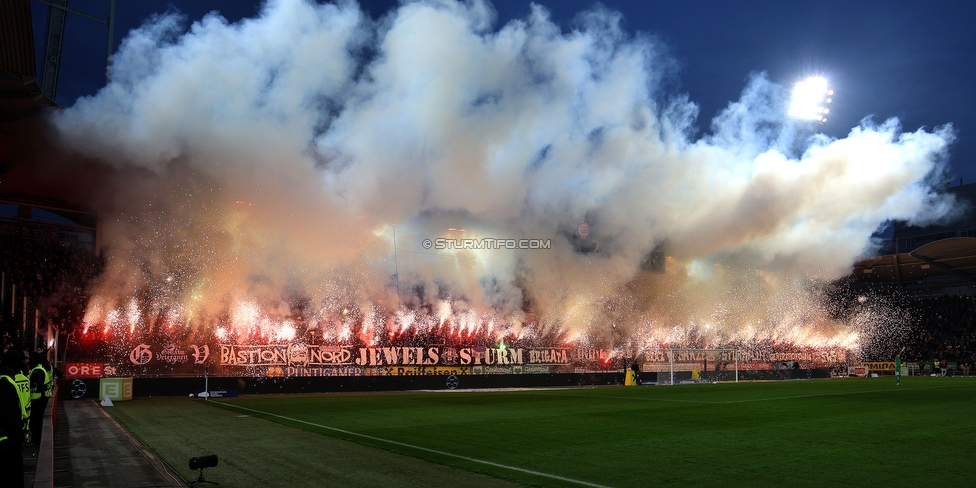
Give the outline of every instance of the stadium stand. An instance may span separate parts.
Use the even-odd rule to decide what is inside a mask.
[[[38,325],[68,334],[80,325],[88,301],[87,288],[104,266],[98,256],[97,216],[75,203],[68,202],[59,188],[39,179],[34,169],[43,140],[43,113],[58,106],[40,93],[37,83],[29,0],[6,0],[0,3],[0,196],[0,271],[3,277],[0,298],[0,347],[24,351],[45,348],[46,344],[33,342],[34,315]],[[890,360],[904,346],[904,360],[918,362],[949,361],[959,366],[952,371],[974,373],[972,366],[976,360],[976,305],[971,288],[976,277],[976,217],[972,202],[976,201],[976,185],[962,185],[944,190],[956,196],[961,212],[953,222],[927,227],[915,227],[895,222],[891,236],[879,242],[883,253],[858,262],[845,282],[849,302],[868,292],[911,312],[910,332],[896,340],[870,345],[868,360]],[[70,417],[73,442],[112,445],[120,434],[91,402],[70,407],[49,429],[48,458],[30,453],[31,472],[50,469],[57,432]],[[142,456],[134,444],[122,450]],[[52,484],[49,473],[37,478]],[[51,410],[57,411],[59,402],[51,401]],[[124,456],[115,451],[110,456]]]

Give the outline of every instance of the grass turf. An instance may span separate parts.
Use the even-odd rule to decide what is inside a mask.
[[[916,486],[922,484],[964,486],[973,483],[969,450],[976,431],[976,378],[910,378],[897,388],[892,378],[752,383],[631,388],[607,387],[582,389],[279,396],[259,396],[217,400],[166,399],[119,402],[111,413],[187,479],[196,479],[186,467],[186,459],[213,451],[220,456],[220,466],[206,474],[225,486],[282,485],[303,486],[501,486],[505,480],[532,486],[703,486]]]

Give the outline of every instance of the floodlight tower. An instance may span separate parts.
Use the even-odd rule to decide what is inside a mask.
[[[819,76],[814,76],[801,81],[794,85],[788,115],[802,120],[808,120],[816,123],[818,127],[826,122],[829,111],[829,106],[832,102],[833,90],[830,90],[826,79]]]

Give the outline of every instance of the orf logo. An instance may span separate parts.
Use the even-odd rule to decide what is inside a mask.
[[[153,356],[149,345],[141,344],[134,348],[130,354],[130,361],[136,365],[144,365],[151,361]]]

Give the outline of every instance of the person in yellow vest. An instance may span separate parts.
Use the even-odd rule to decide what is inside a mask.
[[[3,359],[3,364],[15,373],[13,378],[18,388],[18,392],[23,409],[22,427],[24,434],[24,443],[29,442],[29,430],[28,423],[31,412],[31,401],[30,383],[27,374],[27,369],[23,354],[14,350],[10,350],[5,353]]]
[[[17,376],[25,376],[17,370],[23,362],[16,351],[7,351],[0,360],[0,486],[23,486],[24,471],[22,450],[24,438],[23,420],[26,416],[25,405],[20,394],[21,388]]]
[[[22,449],[23,441],[22,418],[22,408],[17,387],[12,376],[14,372],[5,367],[0,366],[0,485],[7,486],[23,486],[23,479],[24,475]]]
[[[45,357],[37,353],[32,353],[31,358],[30,385],[30,397],[31,401],[29,425],[30,431],[30,443],[37,446],[40,442],[43,425],[43,419],[49,398],[46,394],[49,384],[52,383],[52,376],[49,372],[50,366]]]

